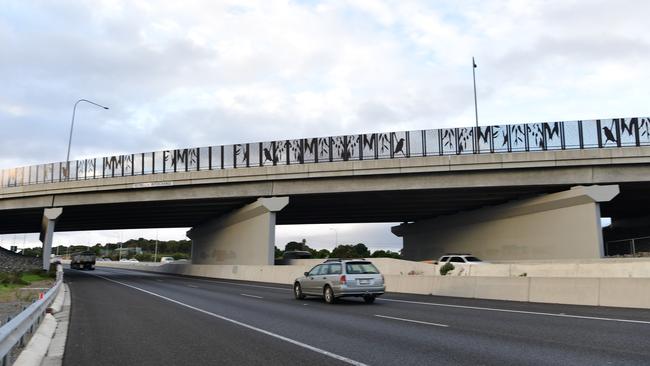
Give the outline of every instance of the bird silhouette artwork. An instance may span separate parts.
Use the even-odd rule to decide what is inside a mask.
[[[611,129],[607,127],[603,127],[603,131],[605,135],[606,139],[605,144],[609,141],[616,143],[617,141]]]
[[[405,156],[407,156],[406,155],[403,149],[405,140],[404,138],[400,138],[397,143],[394,150],[393,154],[394,156],[398,154],[396,153],[400,153]]]
[[[272,161],[274,161],[272,156],[271,153],[268,148],[264,148],[263,150],[264,152],[265,162],[268,161],[274,162]]]

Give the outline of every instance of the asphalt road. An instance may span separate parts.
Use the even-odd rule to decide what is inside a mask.
[[[300,301],[293,298],[290,286],[181,277],[103,268],[92,271],[66,270],[65,276],[71,290],[72,302],[71,320],[63,365],[362,365],[650,365],[650,311],[644,310],[508,302],[398,294],[387,294],[370,306],[359,299],[342,300],[332,306],[315,297]]]

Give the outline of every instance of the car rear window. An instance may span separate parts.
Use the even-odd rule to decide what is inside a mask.
[[[466,257],[464,258],[469,262],[481,262],[481,260],[479,258],[471,256]]]
[[[451,257],[450,263],[451,262],[464,263],[464,260],[460,257]]]
[[[378,274],[379,272],[377,268],[373,264],[369,262],[350,262],[346,264],[346,274]]]

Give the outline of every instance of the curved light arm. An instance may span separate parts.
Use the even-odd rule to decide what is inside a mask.
[[[110,109],[109,108],[105,106],[99,104],[85,99],[78,99],[74,105],[73,110],[70,130],[68,147],[67,151],[66,160],[66,169],[68,168],[72,137],[73,134],[74,122],[76,111],[77,105],[81,102],[86,102],[102,108],[106,110]]]

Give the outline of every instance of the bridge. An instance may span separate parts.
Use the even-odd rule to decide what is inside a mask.
[[[489,259],[599,258],[605,254],[600,216],[612,217],[614,224],[605,236],[650,235],[644,209],[650,202],[650,117],[504,125],[361,134],[167,150],[36,165],[0,170],[0,233],[40,232],[47,259],[55,231],[177,227],[193,227],[188,233],[193,242],[192,262],[199,264],[272,264],[275,224],[366,222],[404,222],[392,231],[403,238],[406,259],[429,259],[447,251],[468,251]]]

